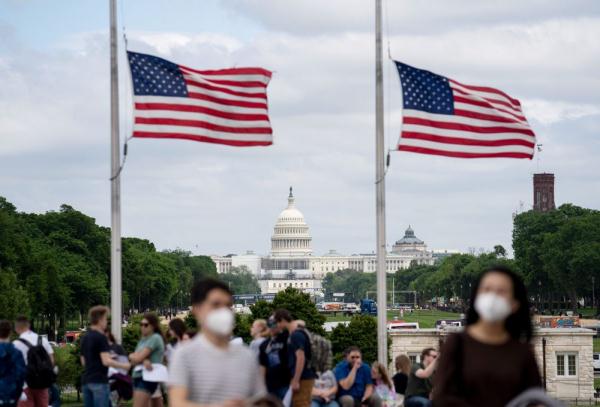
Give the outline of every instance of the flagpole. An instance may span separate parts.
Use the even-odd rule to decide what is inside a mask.
[[[110,70],[111,86],[110,90],[111,110],[111,224],[111,303],[112,333],[119,344],[122,338],[122,285],[121,262],[121,218],[120,195],[120,149],[119,126],[118,81],[117,17],[116,0],[110,0]]]
[[[377,311],[378,361],[384,366],[388,366],[387,345],[387,304],[386,271],[386,244],[385,221],[385,166],[384,153],[384,111],[382,55],[382,0],[376,0],[375,27],[376,34],[375,38],[376,60],[376,146],[375,150],[376,160],[376,223],[377,245],[376,249],[377,257]]]

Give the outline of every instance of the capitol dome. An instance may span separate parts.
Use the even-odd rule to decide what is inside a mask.
[[[290,186],[290,192],[288,198],[288,206],[279,215],[274,228],[274,233],[271,239],[271,252],[272,256],[304,256],[312,254],[312,249],[311,245],[312,239],[309,233],[309,228],[305,221],[302,213],[296,207],[292,189]]]

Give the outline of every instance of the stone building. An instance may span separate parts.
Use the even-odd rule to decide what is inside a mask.
[[[290,186],[287,207],[281,211],[276,220],[271,238],[271,249],[268,256],[259,256],[250,251],[244,255],[211,256],[217,267],[217,273],[229,272],[232,267],[246,266],[260,279],[280,279],[292,274],[298,279],[321,279],[328,273],[346,269],[351,269],[361,272],[376,272],[376,253],[345,255],[334,250],[322,255],[313,255],[312,238],[309,227],[302,212],[298,209],[293,191]],[[410,225],[405,232],[404,237],[395,242],[390,252],[386,253],[386,272],[393,273],[400,269],[407,269],[411,264],[432,265],[435,261],[433,252],[428,249],[424,241],[418,238]]]
[[[555,182],[555,178],[554,174],[548,173],[539,173],[534,175],[533,179],[534,201],[533,208],[535,211],[544,212],[550,211],[555,209],[554,186]]]
[[[548,393],[553,397],[564,400],[593,400],[594,390],[593,347],[593,331],[580,328],[541,328],[535,330],[532,342],[541,376],[545,382]],[[391,356],[392,360],[400,354],[407,354],[412,361],[419,361],[422,349],[429,347],[438,348],[448,334],[448,330],[424,329],[410,331],[394,332],[390,334],[391,340]],[[393,364],[391,368],[393,372]]]

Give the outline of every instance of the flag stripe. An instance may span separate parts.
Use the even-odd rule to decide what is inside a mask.
[[[237,105],[226,104],[213,101],[213,98],[204,96],[203,94],[201,98],[198,98],[193,95],[188,94],[188,97],[172,97],[168,98],[153,96],[136,96],[135,98],[136,102],[142,105],[148,104],[183,105],[204,107],[230,113],[257,114],[261,115],[269,113],[268,112],[265,104],[259,104],[261,107],[252,107],[238,106],[239,103],[233,102]]]
[[[456,158],[506,158],[529,159],[531,154],[527,153],[507,152],[482,153],[453,151],[440,150],[422,147],[400,145],[398,150],[422,154],[442,156]]]
[[[253,108],[258,108],[267,109],[267,103],[249,102],[241,100],[237,100],[227,99],[201,93],[195,92],[188,92],[188,98],[192,99],[203,100],[214,102],[219,104],[238,107]]]
[[[457,130],[468,132],[487,134],[501,133],[501,137],[503,133],[518,133],[524,135],[530,136],[533,140],[535,137],[532,131],[528,129],[524,129],[499,126],[475,126],[467,124],[447,122],[445,121],[435,121],[413,117],[408,116],[404,118],[405,127],[409,125],[418,125],[440,129]]]
[[[512,139],[506,138],[490,140],[481,139],[481,138],[476,139],[456,137],[451,137],[444,135],[435,135],[430,133],[422,133],[405,130],[403,133],[402,137],[406,139],[414,139],[431,141],[439,143],[443,143],[463,145],[482,146],[504,146],[519,145],[532,148],[534,144],[528,141],[521,139]]]
[[[139,116],[135,118],[135,124],[143,124],[166,125],[172,126],[195,127],[218,131],[227,133],[250,134],[271,134],[271,127],[235,127],[216,124],[216,120],[209,121],[199,120],[180,119],[170,118],[153,118],[139,117]]]
[[[478,86],[466,85],[451,79],[448,80],[454,85],[456,85],[465,89],[471,93],[480,94],[488,94],[497,95],[502,97],[509,101],[512,105],[516,107],[520,107],[520,101],[511,97],[502,91],[489,87]]]
[[[443,122],[470,125],[478,127],[503,126],[503,128],[520,129],[531,131],[533,133],[528,125],[520,122],[511,122],[513,123],[504,122],[500,123],[496,122],[491,122],[487,120],[482,120],[474,118],[455,115],[445,115],[437,114],[433,118],[431,114],[417,110],[413,110],[405,109],[403,113],[404,118],[415,118],[427,120],[434,122],[438,121]]]
[[[478,100],[473,97],[468,97],[470,96],[464,97],[455,95],[454,98],[455,102],[463,103],[468,105],[477,106],[488,109],[489,110],[501,112],[513,117],[519,121],[526,121],[525,117],[519,113],[515,113],[500,107],[496,107],[488,101],[484,99],[485,100]]]
[[[503,107],[509,108],[512,112],[518,114],[522,114],[521,108],[516,108],[511,104],[505,101],[494,98],[480,96],[480,95],[469,94],[469,93],[452,86],[453,91],[466,97],[470,96],[474,100],[481,100],[489,102],[492,106]]]
[[[212,116],[240,121],[268,121],[268,114],[257,114],[235,113],[209,108],[207,107],[182,104],[152,103],[136,103],[135,108],[139,110],[163,111],[167,111],[180,112],[189,112],[200,113]]]
[[[442,136],[447,135],[453,137],[467,138],[477,140],[491,140],[514,139],[522,140],[532,145],[534,140],[531,136],[515,133],[494,133],[490,134],[476,133],[470,131],[452,130],[436,128],[428,126],[410,125],[403,126],[403,132],[412,132],[425,133]]]
[[[221,126],[241,128],[252,128],[261,127],[270,129],[270,125],[269,121],[248,121],[234,120],[193,112],[188,112],[152,110],[146,110],[144,111],[139,111],[137,117],[151,119],[166,119],[164,118],[183,120],[198,120],[215,124]]]
[[[244,98],[253,98],[266,99],[267,97],[265,92],[260,92],[256,93],[252,92],[242,92],[234,90],[229,87],[224,87],[211,85],[207,83],[203,83],[199,81],[186,78],[186,82],[189,88],[194,89],[201,91],[205,90],[223,93],[230,95],[237,96]],[[236,100],[244,100],[239,98]],[[210,94],[209,92],[206,93]]]
[[[180,139],[211,143],[240,147],[263,146],[267,146],[273,144],[270,139],[265,141],[253,140],[248,141],[242,140],[229,140],[218,137],[213,137],[180,133],[163,133],[141,132],[134,132],[134,137],[143,138],[170,139]]]
[[[243,81],[221,80],[214,80],[209,77],[204,77],[198,74],[189,74],[185,73],[184,77],[188,83],[191,81],[195,81],[209,85],[212,85],[223,89],[227,89],[235,91],[245,92],[252,91],[263,93],[266,91],[266,84],[261,83],[256,81]]]
[[[260,141],[262,142],[272,140],[272,136],[269,134],[254,134],[230,133],[195,127],[190,127],[172,126],[166,125],[160,126],[140,124],[134,124],[134,136],[138,134],[159,134],[163,133],[173,135],[173,134],[210,137],[215,138],[220,138],[224,140],[251,141]]]
[[[472,153],[482,152],[482,153],[505,152],[512,152],[527,153],[531,151],[531,148],[527,146],[517,145],[493,146],[487,146],[465,145],[418,139],[408,138],[403,140],[402,145],[427,148],[450,151],[462,151]]]
[[[266,69],[253,67],[237,68],[233,68],[214,70],[198,70],[181,65],[178,66],[185,71],[196,73],[203,75],[212,76],[232,76],[253,75],[265,77],[269,79],[271,78],[272,73]]]

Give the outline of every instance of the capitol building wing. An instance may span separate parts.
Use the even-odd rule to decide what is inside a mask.
[[[328,273],[346,269],[352,269],[362,272],[376,272],[376,253],[344,255],[332,250],[323,255],[315,256],[312,249],[312,238],[309,227],[301,211],[297,208],[292,188],[290,187],[287,207],[278,215],[271,238],[271,253],[267,256],[259,256],[250,251],[243,255],[211,256],[217,267],[217,272],[222,273],[230,271],[232,267],[246,266],[259,280],[263,293],[275,293],[289,287],[295,287],[307,292],[315,293],[321,290],[320,280]],[[386,271],[392,273],[400,269],[407,269],[412,263],[430,265],[434,263],[434,256],[423,241],[417,238],[413,229],[409,226],[402,238],[394,243],[391,251],[386,254]]]

